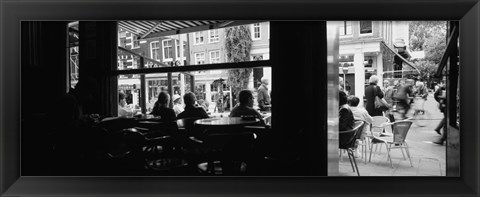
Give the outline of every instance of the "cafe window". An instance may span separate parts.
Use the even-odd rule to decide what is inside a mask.
[[[195,32],[194,35],[194,45],[196,45],[203,44],[204,42],[204,35],[203,31],[199,31],[201,32]]]
[[[172,61],[173,59],[173,41],[172,39],[162,40],[163,54],[163,61]]]
[[[207,106],[211,116],[223,115],[228,116],[229,111],[235,106],[238,92],[242,89],[250,89],[256,98],[256,90],[253,81],[258,81],[261,77],[270,79],[269,91],[272,83],[270,61],[260,59],[248,67],[248,62],[254,61],[249,57],[234,56],[242,59],[228,59],[227,54],[223,59],[221,54],[228,51],[227,46],[239,45],[238,40],[243,40],[242,43],[252,43],[251,32],[252,23],[244,25],[214,29],[206,29],[201,31],[175,35],[149,38],[151,40],[156,40],[147,45],[141,45],[139,51],[151,51],[150,58],[144,57],[139,53],[118,48],[118,54],[119,65],[117,70],[112,72],[118,76],[118,91],[129,91],[132,95],[132,106],[141,108],[143,114],[151,111],[159,93],[163,91],[168,92],[172,98],[175,93],[182,96],[188,92],[192,92],[197,96],[197,100],[203,100]],[[178,57],[181,42],[183,42],[183,48],[185,56],[180,58],[186,63],[175,66],[164,62],[168,58]],[[196,46],[204,42],[204,34],[207,30],[210,38],[226,44],[211,44],[207,50],[204,46]],[[269,43],[258,46],[265,56],[269,56]],[[253,74],[253,69],[263,69],[262,75],[258,76]],[[160,52],[165,60],[160,60]],[[162,40],[160,45],[160,40],[165,37],[169,40]],[[258,108],[258,104],[254,104],[254,108]],[[237,35],[249,35],[243,37]],[[234,50],[233,46],[229,50]],[[208,65],[208,69],[203,68]],[[221,37],[218,35],[227,35]],[[141,47],[149,47],[144,49]],[[121,68],[126,67],[131,69]]]
[[[350,21],[344,21],[341,23],[343,23],[340,27],[339,31],[340,35],[341,36],[352,35],[352,22]]]
[[[69,25],[68,26],[69,34],[68,40],[69,44],[69,75],[68,77],[70,82],[68,88],[74,88],[77,83],[78,83],[79,77],[79,31],[78,21],[67,24]]]
[[[159,41],[155,41],[150,43],[151,53],[151,58],[155,60],[160,61],[160,50]]]
[[[219,30],[217,29],[213,30],[209,30],[208,32],[209,36],[209,43],[212,43],[219,42]]]
[[[372,21],[360,21],[360,34],[368,34],[372,33]]]
[[[256,23],[252,25],[252,38],[253,40],[257,40],[261,39],[261,27],[260,23]]]

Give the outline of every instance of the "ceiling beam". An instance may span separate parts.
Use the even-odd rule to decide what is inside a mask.
[[[242,20],[240,21],[227,21],[220,23],[205,25],[201,25],[192,27],[184,28],[173,30],[161,32],[151,33],[148,35],[144,37],[144,39],[148,38],[166,36],[195,32],[208,30],[213,29],[224,28],[234,26],[244,25],[262,22],[266,22],[264,21],[258,21]]]
[[[158,21],[157,23],[144,34],[139,38],[142,39],[143,39],[147,36],[159,26],[164,22],[162,21]]]

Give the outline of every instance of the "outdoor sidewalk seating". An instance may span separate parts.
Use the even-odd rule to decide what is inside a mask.
[[[374,133],[372,129],[371,136],[372,134],[373,138],[371,142],[370,153],[370,161],[373,150],[373,144],[385,144],[387,149],[388,159],[393,169],[393,165],[392,160],[390,154],[391,149],[400,149],[404,158],[405,156],[402,149],[405,149],[407,155],[409,159],[411,166],[413,167],[411,160],[411,157],[409,151],[408,145],[406,141],[406,137],[411,126],[413,122],[409,120],[401,120],[403,121],[398,121],[391,123],[387,123],[378,128],[385,127],[389,127],[393,125],[393,131],[392,129],[393,135],[391,136],[382,136],[381,133]]]
[[[357,175],[360,176],[360,173],[359,173],[357,164],[354,156],[354,152],[356,141],[361,135],[364,124],[364,122],[362,121],[356,121],[353,129],[344,131],[339,131],[339,148],[342,150],[346,150],[354,173],[356,168]],[[353,159],[353,164],[352,162]]]

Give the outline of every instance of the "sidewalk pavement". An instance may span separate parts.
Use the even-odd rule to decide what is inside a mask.
[[[390,153],[392,159],[393,169],[387,159],[387,153],[384,144],[379,152],[372,152],[372,157],[370,162],[367,160],[370,152],[367,147],[367,159],[365,165],[365,159],[360,156],[356,159],[359,170],[361,176],[446,176],[446,147],[441,145],[433,144],[432,141],[436,141],[440,136],[434,130],[441,120],[443,115],[438,109],[437,103],[434,99],[431,93],[426,101],[424,107],[430,117],[426,126],[422,127],[413,124],[406,138],[408,143],[413,167],[411,167],[407,156],[403,157],[400,149],[393,149]],[[343,153],[339,163],[339,176],[357,176],[357,173],[353,171],[346,153]]]

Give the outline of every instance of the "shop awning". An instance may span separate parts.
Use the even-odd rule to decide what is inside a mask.
[[[402,56],[399,54],[393,49],[387,45],[382,41],[381,40],[381,44],[385,46],[385,48],[386,48],[393,53],[399,58],[408,66],[412,68],[417,72],[420,73],[420,72],[416,66],[412,63],[407,60]]]
[[[153,37],[166,36],[170,35],[181,34],[212,29],[249,24],[261,22],[262,21],[118,21],[119,28],[121,28],[129,32],[134,34],[138,38],[143,39]]]

